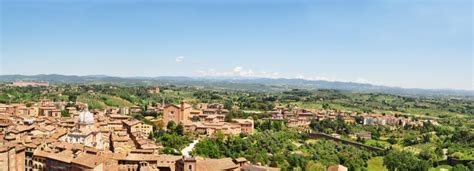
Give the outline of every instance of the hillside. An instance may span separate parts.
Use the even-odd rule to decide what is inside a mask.
[[[77,97],[77,101],[80,102],[88,104],[89,108],[94,109],[103,109],[108,106],[117,107],[129,107],[134,105],[128,101],[116,96],[106,95],[103,94],[97,95],[81,94],[81,95]]]
[[[53,74],[49,75],[35,75],[31,76],[19,75],[0,75],[0,82],[10,82],[18,80],[30,80],[47,81],[53,84],[60,84],[64,83],[73,84],[102,84],[139,85],[171,85],[186,86],[209,87],[216,89],[226,89],[250,91],[284,91],[292,88],[315,89],[331,89],[370,93],[370,92],[379,93],[388,93],[402,95],[419,96],[438,96],[462,98],[474,98],[474,91],[470,90],[433,89],[412,89],[365,84],[349,82],[337,82],[318,80],[288,79],[253,78],[211,78],[199,77],[195,78],[187,77],[169,77],[165,76],[159,77],[115,77],[102,75],[86,76],[62,75]]]

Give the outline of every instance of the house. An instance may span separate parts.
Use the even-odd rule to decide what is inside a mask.
[[[345,124],[351,124],[351,125],[356,123],[356,121],[354,117],[343,117],[343,120]]]
[[[235,159],[227,158],[216,159],[200,158],[192,158],[184,157],[176,162],[176,171],[278,171],[281,169],[272,167],[249,164],[245,158],[239,158]]]
[[[254,123],[253,119],[232,119],[232,121],[239,124],[241,129],[241,132],[247,134],[252,134],[254,131]]]
[[[106,170],[105,162],[106,158],[101,157],[101,156],[88,153],[82,153],[80,154],[70,162],[71,164],[71,171],[79,171],[92,170],[97,171]]]
[[[141,134],[143,136],[148,137],[150,133],[154,132],[153,131],[153,129],[152,125],[145,124],[135,119],[132,119],[128,120],[122,121],[124,125],[125,128],[127,129],[128,133],[133,133],[137,132]]]
[[[287,126],[291,128],[301,127],[305,127],[309,126],[311,121],[306,119],[289,119],[287,123]]]
[[[120,107],[117,112],[120,114],[122,114],[126,115],[130,114],[131,111],[129,107]]]
[[[147,154],[131,153],[127,153],[129,154],[116,155],[115,154],[114,159],[118,161],[118,170],[138,170],[139,167],[140,169],[141,170],[175,170],[175,163],[182,157],[178,156],[162,155]]]
[[[280,171],[280,169],[278,168],[266,166],[249,165],[243,165],[245,166],[241,166],[240,171]]]
[[[1,115],[0,118],[0,133],[1,133],[7,130],[8,127],[14,124],[12,120],[11,120],[7,117],[3,115]]]
[[[149,93],[154,94],[159,94],[160,92],[160,88],[158,87],[153,87],[155,88],[150,88],[148,91]]]
[[[225,135],[236,135],[241,134],[242,130],[240,125],[236,123],[220,122],[215,122],[211,123],[207,122],[188,122],[183,125],[185,129],[185,131],[200,135],[213,136],[218,132],[220,131],[221,132]]]
[[[203,170],[208,171],[233,171],[237,170],[240,166],[236,164],[235,164],[231,158],[215,159],[203,159],[189,158],[185,158],[176,162],[176,171],[199,171]]]
[[[333,165],[335,166],[331,166],[326,170],[329,171],[348,171],[348,168],[342,165]]]
[[[296,108],[298,109],[293,109],[292,113],[295,115],[291,118],[287,117],[285,118],[291,119],[306,120],[310,120],[314,119],[316,115],[312,111],[305,109],[300,109]],[[290,115],[285,115],[288,116]]]
[[[30,87],[28,86],[34,87],[38,87],[42,86],[47,87],[49,86],[49,83],[48,82],[40,81],[25,81],[19,80],[21,81],[15,81],[10,84],[10,86],[19,87]]]
[[[130,119],[131,117],[126,115],[118,114],[110,114],[109,117],[113,120],[117,120],[121,121]]]
[[[128,112],[133,113],[141,113],[142,112],[142,108],[139,106],[132,106],[131,108],[130,106],[130,111]]]
[[[25,148],[22,146],[17,145],[13,144],[1,144],[4,142],[0,142],[0,170],[6,170],[4,171],[11,170],[25,170]]]
[[[355,134],[356,138],[361,139],[367,140],[372,138],[371,135],[371,133],[366,131],[362,132],[360,132]]]

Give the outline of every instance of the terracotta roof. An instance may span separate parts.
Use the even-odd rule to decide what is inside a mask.
[[[235,161],[240,162],[245,162],[248,160],[246,158],[240,157],[238,158],[236,158]]]
[[[180,109],[178,108],[181,108],[177,105],[172,104],[168,104],[163,107],[165,108],[172,107]]]
[[[123,119],[130,118],[130,116],[119,114],[113,114],[109,115],[109,117],[114,118]]]
[[[232,119],[232,121],[234,121],[240,124],[246,124],[253,123],[253,120],[251,119]]]
[[[8,150],[9,150],[15,146],[7,145],[3,145],[1,146],[0,147],[0,152],[4,152]]]
[[[38,147],[37,146],[37,145],[32,143],[29,143],[25,144],[25,147],[34,148]]]
[[[53,153],[46,157],[48,158],[59,161],[66,163],[70,163],[74,158],[74,155],[72,151],[68,150],[64,150],[64,151],[57,153]]]
[[[346,167],[342,165],[333,165],[335,166],[330,166],[328,169],[328,171],[347,171],[348,170],[347,167]]]
[[[26,131],[30,131],[34,129],[34,126],[33,125],[29,126],[23,125],[16,125],[18,126],[14,126],[13,129],[12,129],[8,132],[16,133],[14,134],[21,133]]]
[[[130,153],[132,154],[128,154],[123,160],[134,161],[155,161],[157,160],[157,156],[152,154],[136,154]]]
[[[231,158],[226,158],[222,159],[213,159],[197,160],[196,165],[196,170],[205,171],[218,171],[235,169],[239,167],[239,166],[234,163]]]
[[[35,150],[37,151],[34,151],[33,155],[37,157],[42,157],[46,158],[53,153],[49,151],[39,150]]]
[[[123,123],[129,126],[133,126],[140,123],[140,121],[136,120],[126,120],[121,122],[123,122]]]
[[[72,163],[83,166],[87,167],[91,169],[95,168],[95,167],[103,162],[103,158],[97,155],[90,154],[86,153],[81,153],[79,156],[72,160]]]
[[[265,166],[249,165],[244,165],[246,166],[242,166],[241,169],[244,170],[259,171],[280,171],[280,169],[278,168],[271,167]]]

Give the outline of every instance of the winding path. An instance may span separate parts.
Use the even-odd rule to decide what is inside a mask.
[[[181,151],[181,152],[183,156],[188,158],[191,157],[189,153],[193,150],[195,145],[199,142],[199,140],[195,140],[186,147],[182,150]]]

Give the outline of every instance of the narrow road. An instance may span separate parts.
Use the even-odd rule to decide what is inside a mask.
[[[195,140],[186,147],[182,150],[181,151],[182,155],[187,158],[191,157],[191,155],[189,153],[193,150],[195,145],[199,142],[199,140]]]

